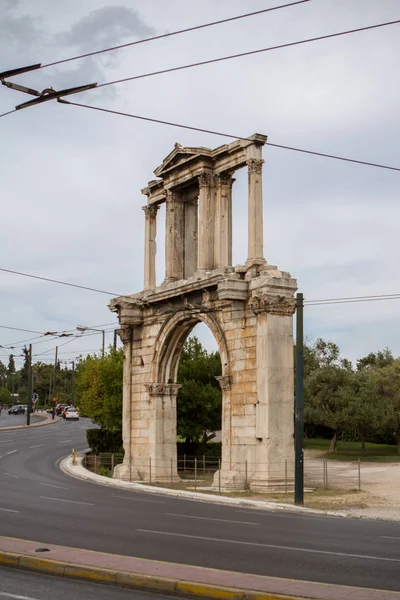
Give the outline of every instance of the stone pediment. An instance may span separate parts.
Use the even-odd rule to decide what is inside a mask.
[[[158,177],[161,177],[175,168],[180,167],[193,160],[193,159],[202,158],[208,159],[212,158],[212,150],[204,147],[184,147],[176,142],[174,149],[163,161],[161,165],[154,170],[154,174]]]

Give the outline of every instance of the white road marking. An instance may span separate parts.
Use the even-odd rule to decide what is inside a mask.
[[[46,497],[40,496],[41,499],[45,499],[54,501],[58,501],[62,502],[71,503],[77,504],[90,506],[94,506],[94,504],[80,501],[76,501],[58,498],[50,497]]]
[[[63,440],[56,443],[60,444],[70,442],[72,442],[72,440],[68,439],[69,440]]]
[[[0,596],[10,598],[17,600],[39,600],[34,598],[26,596],[17,595],[5,592],[1,592],[0,590]]]
[[[15,450],[13,450],[6,453],[6,455],[9,455],[17,452],[19,450],[17,449]]]
[[[173,516],[181,518],[197,519],[202,520],[214,521],[226,523],[231,523],[249,525],[260,525],[260,523],[231,520],[230,520],[218,518],[205,517],[199,516],[194,516],[181,514],[169,513],[165,513],[169,516]]]
[[[143,499],[135,498],[133,495],[132,497],[124,496],[113,495],[112,497],[115,498],[132,500],[138,502],[155,503],[159,504],[163,504],[166,502],[159,500]]]
[[[391,539],[400,540],[400,537],[390,536],[379,536],[383,539]]]
[[[33,449],[35,448],[42,447],[45,445],[43,444],[39,445],[30,446],[29,449]]]
[[[20,513],[20,511],[10,509],[0,508],[0,511],[8,512],[13,513]]]
[[[59,489],[68,490],[69,488],[52,484],[40,483],[40,485],[48,487],[56,488]]]
[[[315,554],[324,554],[324,555],[356,558],[379,561],[400,563],[400,558],[379,557],[368,555],[357,554],[337,552],[322,550],[277,545],[253,542],[241,541],[209,537],[175,533],[141,529],[135,529],[138,532],[175,537],[180,537],[188,539],[193,539],[231,544],[268,548],[278,550],[285,550],[297,552],[301,552]]]
[[[2,439],[4,440],[0,440],[0,443],[6,443],[14,441],[14,439]]]
[[[17,479],[21,478],[20,477],[10,473],[6,472],[3,473],[6,475]]]

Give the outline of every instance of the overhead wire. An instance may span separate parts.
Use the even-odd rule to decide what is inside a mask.
[[[246,137],[198,127],[190,126],[178,123],[127,113],[90,105],[63,100],[59,100],[60,103],[111,114],[165,125],[199,132],[209,134],[225,137],[232,139],[249,140]],[[267,141],[265,145],[268,146],[316,156],[373,167],[396,171],[400,171],[400,167],[396,167],[388,165],[366,161],[330,154],[278,144],[272,143]]]
[[[290,7],[310,2],[310,0],[298,0],[296,1],[281,5],[263,9],[207,23],[170,32],[118,45],[64,59],[62,59],[41,65],[40,69],[44,69],[50,67],[85,58],[137,45],[149,42],[171,37],[198,30],[239,20]]]
[[[34,275],[17,271],[4,268],[0,268],[0,271],[8,273],[26,277],[34,279],[42,280],[48,282],[57,284],[76,288],[104,294],[108,295],[117,296],[123,296],[123,294],[116,293],[89,287],[63,281],[53,279],[42,276]]]
[[[225,56],[187,64],[179,66],[119,79],[97,85],[95,89],[99,89],[103,87],[159,75],[188,69],[211,64],[253,55],[300,45],[347,35],[380,28],[400,23],[400,19],[392,21],[377,24],[334,33],[277,45],[250,51]]]

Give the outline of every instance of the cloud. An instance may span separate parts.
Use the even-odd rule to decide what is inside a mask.
[[[226,139],[48,102],[0,119],[0,175],[3,204],[0,243],[0,266],[122,293],[139,291],[143,284],[144,198],[140,192],[177,140],[184,145],[217,147]],[[131,82],[70,98],[100,106],[240,135],[267,133],[270,142],[396,165],[398,157],[400,85],[393,75],[400,46],[398,27],[383,29]],[[400,215],[397,205],[399,174],[267,147],[264,151],[264,212],[265,254],[269,262],[293,274],[306,298],[314,298],[399,292],[400,270],[397,227]],[[323,3],[311,3],[126,49],[24,74],[14,81],[42,90],[50,85],[57,89],[96,81],[102,82],[178,65],[398,18],[398,0],[364,0],[361,14],[358,0],[327,0]],[[0,51],[5,69],[39,61],[43,63],[150,36],[156,31],[171,31],[245,12],[241,0],[197,2],[140,3],[140,10],[133,10],[130,0],[119,0],[118,6],[107,6],[107,0],[69,0],[68,4],[47,0],[21,0],[17,3],[7,2],[0,18]],[[106,296],[4,274],[0,274],[0,324],[42,331],[113,322]],[[350,359],[388,345],[400,355],[400,344],[394,333],[400,326],[396,301],[352,306],[342,305],[309,309],[306,332],[335,340]],[[247,257],[247,175],[245,170],[237,173],[233,199],[234,263],[242,263]],[[164,279],[164,212],[160,210],[158,224],[157,281]],[[10,109],[24,96],[0,86],[0,113]],[[91,338],[72,342],[64,350],[72,353],[96,347]],[[0,344],[30,337],[0,329]],[[246,11],[258,10],[258,0],[247,0]],[[204,342],[211,347],[212,336],[201,333]],[[37,347],[43,351],[55,346],[54,341]]]
[[[128,38],[133,39],[153,35],[154,29],[146,24],[137,11],[124,6],[107,6],[91,12],[86,16],[74,23],[68,32],[61,36],[61,42],[67,45],[74,45],[78,47],[82,50],[89,51],[112,45],[119,45],[124,40]]]

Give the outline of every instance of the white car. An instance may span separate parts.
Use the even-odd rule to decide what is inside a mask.
[[[72,407],[71,407],[67,409],[65,413],[65,420],[79,420],[79,413],[76,408]]]

